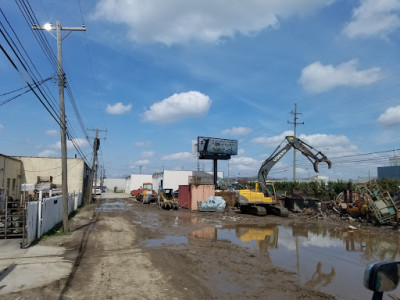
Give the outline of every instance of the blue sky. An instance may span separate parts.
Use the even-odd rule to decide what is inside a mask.
[[[332,159],[332,170],[321,165],[320,174],[335,179],[355,179],[359,176],[376,176],[376,167],[388,165],[388,159],[399,146],[400,108],[400,61],[399,56],[400,0],[292,0],[248,1],[126,0],[69,1],[29,0],[31,7],[40,24],[61,22],[61,26],[78,27],[84,22],[87,32],[72,32],[63,42],[64,70],[85,129],[107,129],[107,133],[102,132],[100,163],[104,163],[107,177],[117,177],[133,173],[152,173],[164,169],[197,170],[197,161],[191,152],[191,144],[199,135],[239,140],[239,154],[229,161],[230,176],[253,176],[261,164],[294,128],[286,121],[293,121],[294,103],[300,113],[297,135]],[[59,126],[31,92],[0,106],[0,153],[8,155],[47,156],[59,157]],[[29,2],[21,1],[2,1],[0,20],[15,41],[20,40],[36,69],[43,79],[53,76],[55,72],[18,7]],[[0,103],[19,93],[4,94],[23,87],[32,82],[3,36],[0,36],[0,43],[19,68],[18,73],[4,54],[0,51]],[[92,154],[91,139],[87,140],[78,122],[69,98],[66,93],[66,107],[69,127],[73,132],[73,138],[90,162]],[[292,151],[271,170],[270,176],[291,178]],[[298,153],[297,174],[299,178],[314,175],[311,164]],[[54,79],[41,85],[54,95],[54,106],[58,105],[58,88]],[[48,32],[43,33],[56,54],[56,41]],[[220,160],[219,168],[227,177],[228,163]],[[212,170],[211,161],[200,161],[201,169]],[[70,158],[78,152],[72,147],[67,150]]]

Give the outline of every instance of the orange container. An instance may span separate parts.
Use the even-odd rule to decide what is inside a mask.
[[[214,185],[179,185],[178,201],[178,205],[181,207],[187,208],[194,211],[198,210],[198,202],[202,202],[208,200],[210,196],[215,196],[215,189]]]
[[[191,202],[191,206],[190,209],[193,210],[198,210],[198,203],[201,202],[207,201],[211,196],[215,196],[215,186],[213,185],[190,185]]]

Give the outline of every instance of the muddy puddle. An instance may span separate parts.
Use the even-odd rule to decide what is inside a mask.
[[[188,242],[188,238],[183,236],[165,236],[164,238],[158,239],[150,239],[146,241],[144,245],[148,247],[157,247],[167,245],[172,245],[187,244]]]
[[[105,202],[101,204],[102,205],[94,210],[97,212],[101,212],[99,211],[106,212],[110,212],[116,210],[126,210],[127,208],[125,203],[123,202]]]
[[[273,264],[296,273],[300,285],[308,286],[333,295],[340,299],[372,299],[372,292],[363,287],[363,276],[366,266],[371,263],[383,260],[400,260],[400,242],[398,238],[394,237],[362,232],[357,230],[351,230],[347,228],[330,230],[312,225],[299,224],[291,226],[272,225],[266,226],[243,225],[237,226],[208,227],[192,232],[188,238],[223,240],[240,246],[258,250],[269,257]],[[394,291],[385,293],[385,297],[391,296],[400,297],[400,287]]]

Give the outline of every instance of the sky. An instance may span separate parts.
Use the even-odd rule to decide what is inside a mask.
[[[117,178],[138,172],[149,174],[165,170],[212,170],[212,160],[198,160],[192,152],[192,141],[201,136],[238,140],[239,153],[228,161],[218,161],[218,168],[226,176],[255,176],[262,163],[288,135],[293,135],[295,103],[298,111],[296,133],[298,137],[330,158],[333,164],[331,170],[321,163],[319,176],[346,180],[377,175],[377,167],[387,166],[399,147],[400,111],[400,39],[400,0],[245,0],[196,1],[190,0],[98,0],[84,1],[20,0],[12,1],[0,0],[0,44],[3,49],[0,53],[0,153],[6,155],[60,157],[60,125],[47,109],[53,107],[53,116],[58,113],[58,87],[54,59],[57,55],[55,31],[32,31],[32,16],[42,26],[48,22],[54,25],[58,19],[63,27],[85,27],[87,31],[63,31],[63,66],[69,88],[65,93],[67,123],[71,140],[68,145],[68,157],[84,157],[88,162],[92,162],[94,129],[100,129],[98,135],[101,139],[99,163],[104,165],[107,178]],[[269,173],[272,178],[292,178],[293,151],[289,151]],[[315,176],[311,163],[297,152],[296,178]],[[34,89],[42,100],[41,92],[45,94],[44,106],[27,85],[41,85]]]

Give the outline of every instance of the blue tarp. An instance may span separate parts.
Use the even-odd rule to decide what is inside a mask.
[[[223,198],[219,196],[211,196],[208,200],[204,202],[200,202],[198,206],[198,210],[201,211],[205,212],[208,211],[224,211],[225,209],[226,203],[224,199],[223,201]]]

